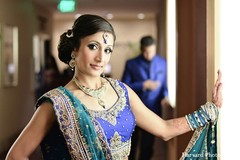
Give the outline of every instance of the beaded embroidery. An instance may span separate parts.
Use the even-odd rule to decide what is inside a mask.
[[[103,151],[105,156],[105,159],[108,160],[112,159],[123,160],[127,158],[130,152],[131,140],[131,135],[135,126],[135,119],[130,107],[129,102],[127,90],[123,84],[119,81],[108,78],[109,82],[115,90],[118,96],[117,102],[109,109],[102,111],[104,112],[88,110],[92,122],[95,130],[98,136],[95,142],[97,144],[97,148]],[[54,109],[58,119],[60,126],[60,128],[64,135],[72,159],[80,159],[88,160],[92,159],[88,149],[88,146],[83,135],[82,134],[77,121],[78,117],[81,121],[81,117],[79,117],[78,113],[85,112],[84,106],[82,109],[78,108],[75,111],[73,106],[79,99],[72,99],[66,98],[64,92],[68,90],[62,87],[59,89],[55,89],[45,94],[44,96],[50,98],[54,104]],[[82,128],[87,128],[90,126],[86,125]]]
[[[113,81],[113,79],[108,79],[110,82],[114,87],[119,98],[118,99],[113,108],[112,106],[108,111],[97,111],[89,110],[89,114],[90,113],[92,117],[98,117],[102,119],[107,121],[113,125],[116,125],[117,121],[116,120],[117,115],[123,110],[126,105],[126,100],[125,93],[121,87],[122,86],[119,86],[117,81]]]
[[[130,108],[128,98],[127,91],[120,82],[116,80],[110,78],[106,79],[108,80],[115,90],[118,96],[118,99],[116,103],[110,108],[108,110],[100,111],[89,110],[89,112],[92,118],[93,119],[98,121],[98,126],[95,126],[95,128],[101,126],[104,131],[105,131],[105,135],[108,140],[113,159],[122,160],[129,156],[131,144],[131,136],[133,129],[135,126],[135,119],[133,114]],[[107,132],[107,131],[109,127],[109,130],[113,132],[112,134],[108,133]],[[113,135],[110,138],[109,135]],[[131,122],[133,123],[128,123]]]
[[[73,113],[75,113],[74,108],[70,99],[66,96],[65,95],[63,91],[59,89],[55,89],[46,93],[44,96],[49,98],[53,101],[54,105],[54,109],[57,116],[57,119],[60,125],[61,130],[64,135],[71,157],[75,160],[79,159],[90,160],[91,158],[89,151],[84,138],[82,135],[81,130],[78,129],[77,115]]]

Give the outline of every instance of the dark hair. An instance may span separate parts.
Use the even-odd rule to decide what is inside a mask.
[[[142,52],[144,48],[149,46],[155,44],[155,41],[152,36],[145,36],[141,38],[140,43],[140,48]]]
[[[86,15],[82,15],[76,19],[72,27],[72,28],[65,32],[60,36],[60,40],[58,46],[58,56],[61,61],[67,64],[68,64],[71,59],[71,54],[74,49],[79,49],[80,45],[80,40],[88,36],[102,31],[111,33],[114,37],[114,41],[116,40],[116,36],[114,30],[112,26],[108,21],[101,17],[96,15],[84,14]]]

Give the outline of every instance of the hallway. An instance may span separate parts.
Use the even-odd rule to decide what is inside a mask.
[[[14,54],[14,58],[15,71],[9,62],[9,70],[2,70],[7,69],[4,56],[4,47],[7,47],[9,43],[1,44],[0,85],[0,155],[9,147],[9,143],[17,133],[22,130],[32,116],[36,98],[33,91],[38,87],[36,84],[36,75],[44,65],[45,48],[43,44],[48,40],[52,42],[50,48],[51,53],[57,60],[57,47],[60,34],[69,28],[75,18],[75,13],[71,14],[54,14],[51,9],[57,10],[56,4],[53,6],[49,4],[47,9],[37,3],[51,2],[52,0],[4,0],[0,2],[0,38],[2,43],[4,35],[3,28],[7,26],[14,32],[18,48]],[[219,66],[219,49],[217,45],[218,40],[216,36],[218,30],[215,23],[215,9],[217,1],[206,1],[208,0],[196,1],[189,0],[185,1],[177,1],[175,13],[177,20],[176,25],[173,29],[177,31],[177,35],[173,41],[178,43],[175,51],[177,54],[177,67],[176,87],[176,104],[177,108],[176,117],[183,116],[195,110],[202,104],[211,99],[211,91],[216,75],[215,73]],[[168,13],[167,6],[167,0],[154,0],[152,4],[147,0],[138,8],[134,4],[137,0],[121,2],[117,0],[118,5],[111,1],[111,10],[116,6],[119,10],[124,3],[127,10],[131,11],[132,6],[139,10],[126,19],[120,17],[110,20],[115,27],[118,35],[115,51],[112,57],[112,69],[113,77],[120,79],[125,61],[138,53],[138,46],[139,38],[143,35],[154,35],[158,41],[158,47],[159,53],[169,59],[169,49],[167,46],[169,39],[167,32]],[[170,149],[179,155],[188,142],[190,135],[186,134],[176,141],[176,146]],[[81,7],[86,8],[90,7],[91,11],[106,16],[106,13],[101,10],[107,8],[102,2],[99,11],[92,8],[99,5],[99,1],[92,0],[91,3],[79,5]],[[159,142],[155,145],[156,151],[154,156],[154,160],[165,159],[164,154],[167,150],[159,150]],[[155,8],[146,10],[146,19],[137,19],[135,15],[140,12],[142,8],[146,9],[146,7]],[[14,71],[16,81],[10,85],[7,81],[12,78],[12,71]],[[58,67],[62,73],[66,66],[58,61]],[[39,151],[32,155],[33,160],[39,159]],[[232,48],[232,43],[228,48]],[[131,1],[132,5],[128,5]],[[224,38],[232,42],[228,38]],[[231,53],[236,53],[232,50]]]

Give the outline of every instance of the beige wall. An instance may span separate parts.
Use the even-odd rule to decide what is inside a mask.
[[[117,20],[112,20],[110,21],[114,28],[117,36],[116,45],[114,49],[110,63],[112,67],[112,76],[115,78],[119,79],[121,78],[125,63],[126,60],[134,56],[139,53],[139,41],[142,36],[147,35],[151,35],[155,37],[157,36],[157,28],[155,19],[153,18],[154,19],[140,20],[121,20],[123,19]],[[68,29],[70,29],[73,23],[74,19],[70,20],[60,19],[55,19],[53,23],[52,48],[52,52],[56,58],[57,60],[57,45],[59,40],[59,36]],[[58,65],[61,71],[67,66],[62,63],[62,62],[58,60]]]
[[[29,120],[34,110],[34,104],[33,79],[34,75],[33,74],[32,45],[32,41],[33,35],[37,33],[39,29],[37,15],[32,3],[30,0],[10,0],[0,0],[0,23],[13,25],[18,27],[19,35],[19,62],[18,87],[8,87],[8,88],[1,86],[0,89],[0,153],[6,149],[12,142],[12,137],[19,133],[23,128]]]

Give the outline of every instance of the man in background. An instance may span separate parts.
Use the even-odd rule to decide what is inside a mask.
[[[141,54],[135,58],[131,59],[126,62],[125,69],[123,74],[122,81],[131,87],[135,91],[146,106],[155,113],[161,116],[161,107],[169,106],[168,95],[168,91],[166,81],[167,72],[166,65],[166,60],[162,57],[156,53],[156,43],[154,39],[150,36],[145,36],[141,38],[140,43]],[[132,160],[136,159],[136,150],[139,141],[140,149],[140,160],[150,160],[153,154],[154,136],[149,133],[144,131],[137,127],[136,127],[132,137],[131,153],[130,154],[129,159]],[[141,136],[139,138],[139,131]]]

